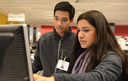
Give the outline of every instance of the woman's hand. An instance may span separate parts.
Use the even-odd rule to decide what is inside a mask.
[[[33,74],[34,80],[35,81],[55,81],[55,80],[54,76],[49,77],[45,77],[35,74]]]

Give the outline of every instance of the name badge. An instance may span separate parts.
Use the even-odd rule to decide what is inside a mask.
[[[57,66],[58,69],[62,70],[67,71],[69,66],[69,62],[67,62],[64,60],[59,60]]]

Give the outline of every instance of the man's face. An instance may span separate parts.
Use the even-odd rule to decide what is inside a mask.
[[[54,26],[58,35],[61,37],[62,37],[65,32],[68,31],[70,25],[72,24],[73,20],[73,18],[70,22],[69,12],[65,11],[57,10],[55,13],[53,23],[54,21]]]

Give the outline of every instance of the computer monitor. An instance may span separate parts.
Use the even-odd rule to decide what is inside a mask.
[[[28,39],[28,35],[27,26],[26,24],[21,24],[23,25],[0,25],[0,81],[34,81],[33,79],[33,75],[31,63],[30,51]]]

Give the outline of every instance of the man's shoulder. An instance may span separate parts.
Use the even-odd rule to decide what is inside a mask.
[[[75,35],[77,34],[71,31],[71,35],[77,36]]]
[[[76,37],[77,34],[73,32],[71,32],[70,37],[74,37],[72,38]]]
[[[51,32],[47,32],[43,34],[42,34],[40,38],[44,40],[45,39],[53,35],[54,34],[53,31],[49,31]]]
[[[42,37],[46,36],[53,35],[53,31],[49,31],[51,32],[47,32],[41,35]]]

